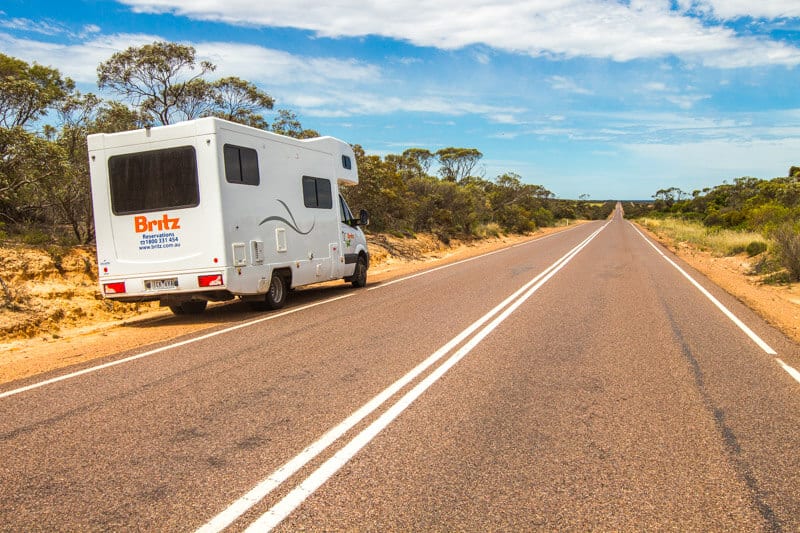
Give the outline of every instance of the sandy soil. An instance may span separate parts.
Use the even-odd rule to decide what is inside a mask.
[[[204,315],[193,317],[176,317],[167,309],[158,308],[157,304],[125,305],[111,303],[100,298],[96,284],[93,249],[75,249],[64,255],[31,248],[1,248],[0,254],[0,383],[5,383],[55,369],[177,338],[192,333],[254,316],[248,307],[237,301],[210,305]],[[800,343],[800,283],[789,286],[763,285],[756,277],[747,275],[751,268],[745,257],[716,257],[692,249],[683,244],[666,242],[680,257],[752,308],[785,333]],[[374,283],[408,274],[439,264],[457,261],[515,243],[537,238],[567,228],[547,228],[529,236],[510,236],[472,243],[451,242],[449,247],[432,237],[423,235],[416,239],[395,238],[381,235],[369,239],[373,263],[369,272],[369,282]]]

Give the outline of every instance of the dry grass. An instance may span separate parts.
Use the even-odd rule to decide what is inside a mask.
[[[748,246],[754,243],[762,243],[765,250],[769,245],[768,241],[760,234],[756,232],[711,229],[700,223],[687,221],[673,218],[659,219],[641,218],[636,221],[657,234],[665,236],[677,242],[688,243],[702,250],[708,251],[717,256],[731,256],[747,251]]]

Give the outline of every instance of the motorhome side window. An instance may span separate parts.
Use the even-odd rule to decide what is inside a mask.
[[[342,164],[343,168],[348,169],[352,169],[352,165],[350,156],[342,155]]]
[[[193,146],[179,147],[112,156],[108,161],[108,169],[112,209],[114,215],[121,215],[199,206],[199,194],[196,153]]]
[[[258,185],[260,182],[257,153],[254,149],[225,144],[223,150],[226,180],[231,183],[235,183],[251,185]]]
[[[302,181],[304,204],[307,207],[312,208],[331,209],[333,204],[332,200],[331,183],[328,179],[317,178],[308,176],[303,176]]]

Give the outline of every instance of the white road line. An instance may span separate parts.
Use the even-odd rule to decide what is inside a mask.
[[[0,399],[12,396],[48,385],[63,381],[94,372],[140,359],[179,347],[187,345],[243,328],[315,307],[355,295],[356,293],[352,292],[347,294],[312,303],[307,305],[290,309],[286,311],[250,321],[187,340],[165,346],[129,357],[74,372],[16,389],[0,393]]]
[[[787,364],[779,358],[776,357],[775,359],[778,364],[792,377],[800,384],[800,371],[799,371]]]
[[[766,353],[770,355],[777,355],[777,352],[774,350],[762,339],[721,303],[708,291],[673,261],[668,257],[639,230],[636,226],[631,223],[631,225],[640,236],[660,255],[684,276],[688,280],[738,327],[756,344]]]
[[[357,413],[376,403],[368,412],[373,411],[397,391],[446,354],[494,316],[500,313],[490,324],[486,326],[441,365],[406,394],[383,414],[329,459],[278,503],[249,527],[247,531],[268,531],[278,524],[333,475],[435,382],[465,356],[502,322],[595,238],[609,224],[606,223],[569,252],[542,272],[436,352],[408,374],[390,387],[394,392],[387,394],[388,389],[364,406]],[[301,467],[324,449],[315,446],[332,433],[343,435],[347,430],[338,426],[279,469],[246,495],[198,530],[207,533],[221,531],[256,503],[251,497],[258,490],[262,498],[296,471],[289,473],[290,468]],[[305,451],[314,448],[314,455],[308,455]],[[345,422],[356,422],[351,415]],[[379,403],[375,402],[378,397],[385,398]],[[332,439],[325,446],[332,444]]]
[[[485,315],[471,325],[398,380],[376,396],[289,461],[283,465],[220,513],[198,529],[198,533],[209,533],[221,531],[265,497],[272,491],[325,450],[348,431],[377,409],[408,384],[470,336],[480,327],[563,262],[568,260],[593,238],[594,233],[499,304]]]

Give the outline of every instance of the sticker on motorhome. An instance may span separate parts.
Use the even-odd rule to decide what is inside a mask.
[[[174,230],[181,229],[179,217],[171,218],[166,214],[149,220],[146,216],[134,216],[134,228],[136,233],[139,234],[139,251],[164,249],[173,248],[177,248],[181,246],[180,239],[177,233],[169,230]]]
[[[312,221],[311,228],[306,231],[299,230],[298,224],[294,217],[294,216],[286,203],[279,199],[277,200],[286,210],[291,220],[291,222],[280,216],[270,216],[263,219],[259,224],[259,226],[271,221],[278,221],[283,223],[290,227],[293,230],[302,235],[306,235],[312,232],[314,230],[316,220]]]
[[[180,239],[176,233],[172,232],[162,232],[158,233],[146,233],[140,236],[139,245],[139,250],[151,250],[160,249],[177,248],[181,246]]]

